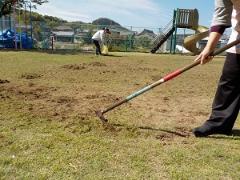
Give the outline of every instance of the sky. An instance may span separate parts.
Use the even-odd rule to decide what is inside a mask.
[[[123,26],[148,27],[156,28],[163,27],[172,19],[173,14],[173,10],[178,8],[183,9],[192,9],[197,8],[199,11],[199,17],[200,15],[199,25],[210,26],[214,7],[214,0],[66,0],[49,0],[49,3],[45,4],[41,6],[38,6],[37,11],[38,12],[45,15],[49,15],[59,17],[65,20],[72,21],[76,21],[91,22],[96,19],[102,17],[106,17],[111,19],[119,23]]]

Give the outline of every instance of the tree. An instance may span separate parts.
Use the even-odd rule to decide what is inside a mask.
[[[19,8],[23,7],[24,3],[25,0],[0,0],[0,17],[4,15],[10,14],[12,11],[13,6],[17,3],[19,7]],[[44,3],[48,2],[48,0],[31,0],[31,3],[33,3],[33,7],[36,8],[36,5],[42,5]]]
[[[149,48],[151,44],[151,40],[152,41],[148,36],[141,36],[137,38],[136,41],[136,46],[144,48]]]

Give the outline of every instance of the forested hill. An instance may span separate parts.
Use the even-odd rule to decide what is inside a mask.
[[[103,25],[108,26],[116,26],[124,29],[121,25],[113,20],[112,20],[108,18],[99,18],[95,20],[94,21],[89,23],[81,21],[75,21],[71,22],[60,18],[46,15],[42,15],[36,12],[33,12],[32,15],[32,21],[41,22],[45,23],[47,25],[51,28],[55,28],[56,27],[64,24],[67,25],[71,26],[73,28],[83,24]],[[23,22],[31,23],[29,22],[30,18],[30,14],[28,11],[26,14],[27,19],[28,20]],[[21,13],[20,13],[22,17],[25,17],[24,13],[22,10]]]

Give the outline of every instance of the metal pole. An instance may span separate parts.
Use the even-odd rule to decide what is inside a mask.
[[[173,26],[171,27],[175,27],[176,19],[176,10],[174,10],[173,19]],[[173,39],[173,34],[172,33],[171,37],[170,50],[171,55],[172,53]]]
[[[184,40],[186,36],[186,28],[184,28],[184,35],[182,45],[182,53],[183,55],[184,47]]]
[[[12,29],[12,25],[11,21],[12,21],[11,15],[8,16],[9,22],[9,27],[11,31]]]
[[[52,36],[51,38],[52,48],[52,52],[54,49],[54,36]]]
[[[128,41],[128,38],[126,38],[125,41],[125,50],[127,53],[128,49],[128,43],[127,45]]]
[[[2,45],[4,49],[4,45],[3,34],[3,15],[1,18],[1,25],[2,39]]]
[[[22,35],[21,22],[20,23],[21,19],[21,10],[19,6],[18,12],[19,10],[18,17],[19,15],[18,19],[19,23],[18,21],[19,30],[20,30],[19,34],[20,48],[21,50],[22,48],[22,36],[21,38]],[[19,4],[19,0],[18,0],[18,4]]]
[[[177,32],[179,20],[180,14],[179,15],[179,10],[178,8],[176,12],[176,16],[175,31],[174,37],[173,50],[173,54],[177,53],[176,52],[177,37]]]
[[[12,25],[11,21],[12,21],[11,15],[12,14],[8,15],[8,24],[7,25],[12,32]],[[11,43],[11,47],[12,49],[12,45]]]
[[[30,1],[29,0],[30,6],[30,19],[31,33],[31,38],[33,41],[33,32],[32,19],[32,5]]]
[[[24,2],[24,16],[25,30],[26,34],[27,32],[27,23],[26,10],[27,6],[26,8],[26,2]]]
[[[17,18],[16,11],[16,1],[14,5],[14,10],[13,14],[14,18],[14,32],[15,46],[16,51],[17,49],[17,37],[16,30],[17,32],[16,25],[16,16]]]

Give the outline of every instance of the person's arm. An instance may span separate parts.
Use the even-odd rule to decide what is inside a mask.
[[[213,56],[212,58],[211,54],[214,50],[216,46],[217,45],[220,38],[221,38],[222,34],[217,32],[211,32],[209,36],[209,38],[206,46],[202,52],[200,54],[195,60],[196,61],[201,61],[202,66],[204,64],[205,64],[213,59]]]
[[[233,7],[231,0],[215,0],[215,8],[212,25],[211,26],[209,38],[208,42],[206,46],[199,56],[194,60],[197,61],[201,60],[201,64],[204,64],[212,60],[213,58],[211,55],[215,48],[218,43],[218,42],[225,30],[227,28],[231,26],[231,19]]]

